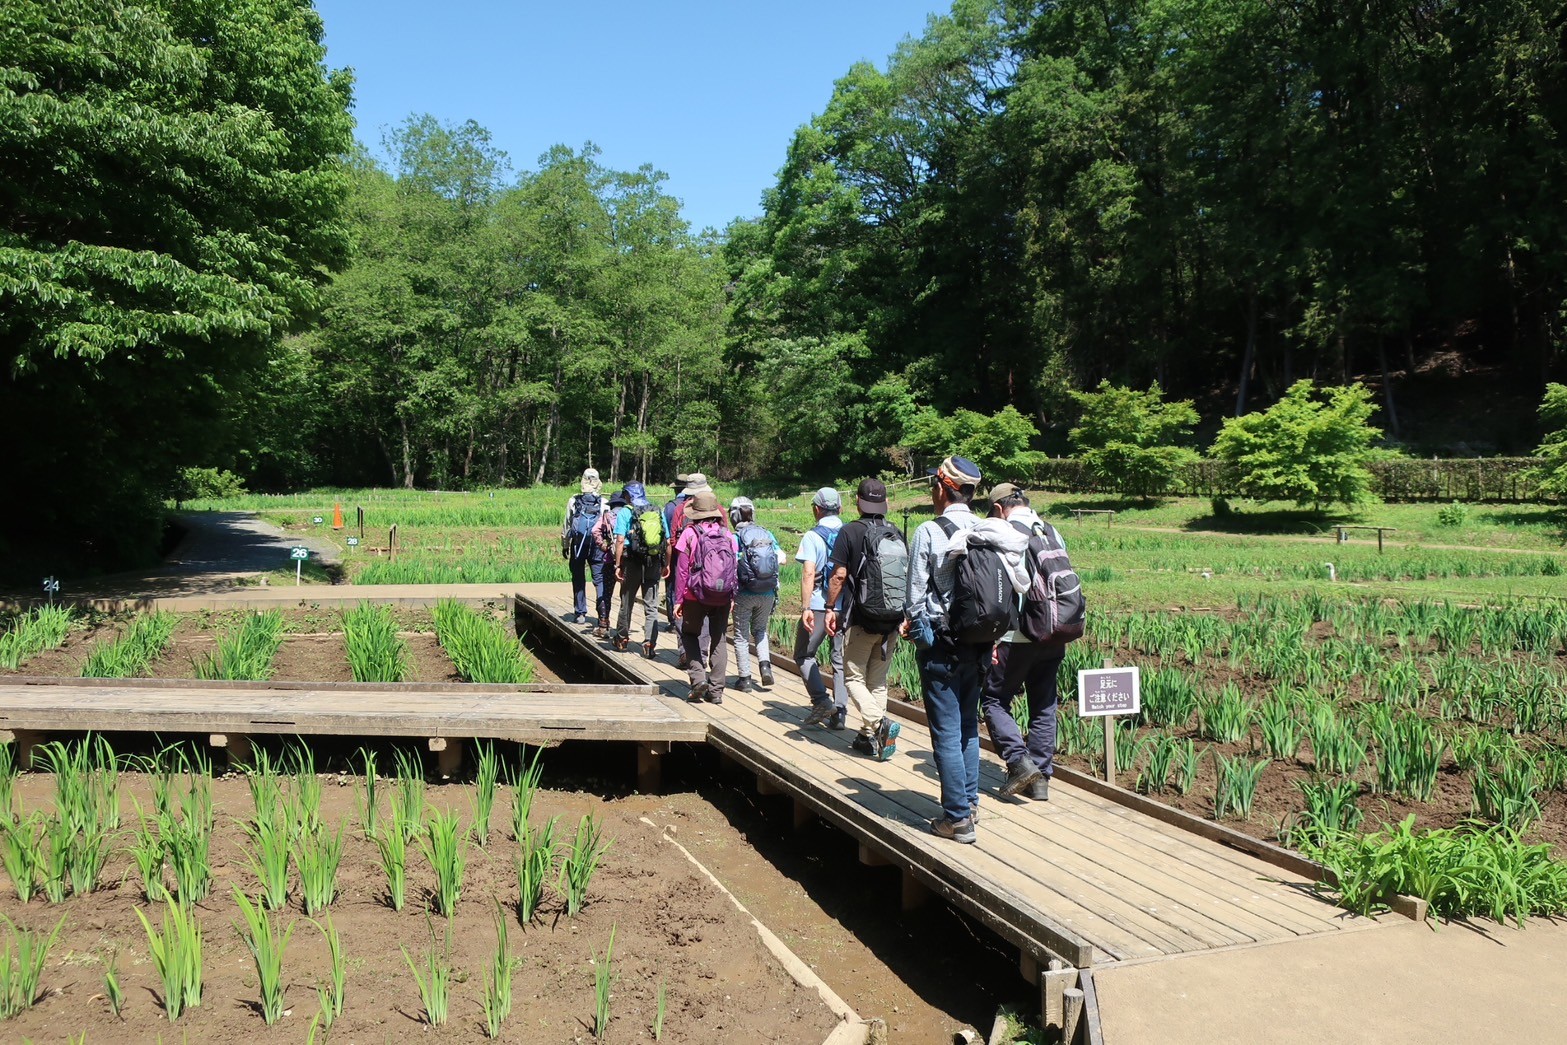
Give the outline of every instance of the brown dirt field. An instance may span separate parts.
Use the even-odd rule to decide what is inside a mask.
[[[321,635],[286,635],[273,660],[272,679],[279,681],[352,682],[353,678],[347,658],[345,642],[342,633]]]
[[[21,662],[17,669],[0,668],[0,677],[15,676],[78,676],[93,646],[99,643],[113,643],[123,629],[122,623],[110,620],[93,623],[84,628],[73,628],[68,634],[63,644],[55,649],[43,651]]]
[[[536,922],[523,928],[509,906],[511,949],[519,961],[506,1039],[547,1042],[590,1040],[594,999],[592,962],[615,932],[611,1042],[651,1041],[656,992],[662,984],[669,999],[663,1041],[820,1043],[836,1022],[815,993],[797,986],[758,941],[753,927],[639,816],[669,821],[671,803],[687,802],[689,816],[703,816],[697,797],[605,799],[582,793],[540,792],[533,818],[561,815],[561,834],[586,812],[600,815],[614,842],[591,886],[589,905],[571,920],[553,894]],[[134,908],[146,906],[135,873],[118,852],[106,868],[107,889],[55,906],[0,896],[0,913],[26,927],[48,929],[64,914],[64,925],[43,977],[45,998],[6,1027],[9,1040],[55,1040],[85,1032],[89,1041],[187,1040],[300,1042],[317,1007],[314,988],[327,972],[325,942],[293,900],[284,917],[298,926],[284,958],[288,1015],[268,1029],[255,1009],[257,986],[253,964],[232,924],[238,916],[230,886],[253,889],[235,820],[251,810],[246,783],[236,778],[216,781],[215,887],[198,909],[205,932],[204,1003],[170,1026],[157,1002],[161,991]],[[345,1009],[330,1037],[343,1041],[390,1040],[416,1034],[429,1041],[482,1041],[482,977],[494,951],[493,898],[511,905],[517,890],[512,862],[517,846],[504,832],[492,836],[488,852],[470,846],[468,869],[451,939],[453,971],[450,1023],[434,1031],[421,1024],[419,995],[400,948],[420,959],[430,942],[423,908],[434,879],[422,855],[409,851],[409,905],[399,914],[383,903],[383,883],[372,845],[355,834],[349,836],[332,913],[348,959]],[[326,776],[326,822],[357,817],[354,789],[344,779]],[[103,964],[116,949],[126,1005],[118,1020],[103,997]],[[27,775],[17,789],[26,809],[47,805],[51,782],[43,775]],[[468,808],[471,786],[430,786],[426,795],[436,807]],[[147,801],[145,780],[127,774],[124,791]],[[494,823],[509,822],[503,792]],[[437,936],[445,932],[445,919],[433,919]]]

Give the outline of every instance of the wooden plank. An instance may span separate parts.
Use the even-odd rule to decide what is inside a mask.
[[[58,688],[104,688],[170,690],[292,691],[365,693],[457,694],[462,695],[489,694],[588,695],[656,695],[658,687],[640,680],[632,684],[589,683],[583,684],[552,683],[504,684],[412,682],[384,683],[289,681],[246,681],[142,678],[109,680],[88,678],[44,676],[9,676],[2,681],[8,686],[36,686]]]

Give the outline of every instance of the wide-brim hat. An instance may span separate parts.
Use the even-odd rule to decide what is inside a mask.
[[[947,456],[938,467],[927,469],[927,474],[934,477],[944,485],[952,489],[961,489],[965,487],[977,487],[982,480],[982,475],[978,467],[969,459],[957,456]]]
[[[688,483],[684,491],[692,496],[702,493],[713,493],[704,473],[691,473],[688,477]]]
[[[887,511],[887,494],[885,484],[878,479],[868,478],[860,482],[856,494],[858,510],[862,515],[877,516],[885,516]]]
[[[690,476],[686,473],[678,473],[673,481],[672,486],[675,493],[680,493],[685,491],[690,481]]]
[[[588,468],[582,474],[580,482],[580,492],[585,493],[600,493],[602,486],[600,476],[596,469]]]
[[[630,502],[628,498],[628,493],[624,490],[619,490],[611,494],[609,498],[609,506],[615,508],[627,506]]]
[[[701,492],[694,494],[687,504],[684,517],[688,521],[694,522],[706,519],[718,519],[722,517],[723,510],[715,494],[709,489]]]

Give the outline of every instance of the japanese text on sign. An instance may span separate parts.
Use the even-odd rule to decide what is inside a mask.
[[[1134,714],[1140,712],[1140,670],[1136,667],[1118,667],[1103,669],[1082,670],[1078,672],[1079,715],[1085,717]]]

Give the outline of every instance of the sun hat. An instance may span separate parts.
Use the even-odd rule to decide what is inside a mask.
[[[598,471],[592,468],[586,468],[582,474],[580,482],[580,492],[585,493],[601,493],[601,480]]]
[[[812,499],[812,505],[836,512],[841,509],[841,499],[837,490],[830,487],[823,487],[816,492]]]
[[[686,473],[677,473],[672,485],[673,490],[677,494],[685,491],[691,477]]]
[[[694,495],[705,492],[709,494],[713,492],[704,474],[698,472],[688,474],[688,484],[685,489],[686,494]]]
[[[627,482],[623,492],[625,499],[624,504],[633,505],[644,505],[648,504],[645,488],[640,482]]]
[[[723,511],[714,493],[709,489],[693,495],[686,508],[684,518],[688,521],[693,522],[708,519],[718,519],[722,517]]]
[[[887,496],[885,484],[877,478],[866,478],[859,483],[856,494],[858,509],[862,515],[873,516],[885,516],[887,509]]]
[[[970,460],[957,456],[947,456],[938,467],[927,469],[927,474],[934,477],[946,487],[956,490],[966,487],[976,487],[983,479],[978,467]]]
[[[610,496],[608,504],[612,508],[616,508],[625,506],[629,504],[627,488],[613,492]]]
[[[729,504],[729,518],[734,525],[738,526],[744,517],[744,513],[751,513],[754,519],[755,506],[751,500],[743,496],[736,496]]]

